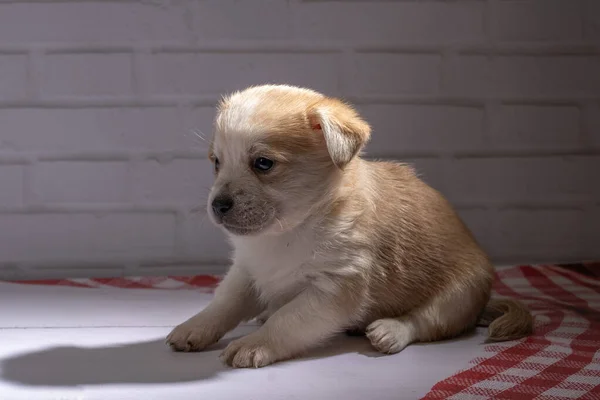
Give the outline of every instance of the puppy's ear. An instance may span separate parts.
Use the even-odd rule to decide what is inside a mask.
[[[337,167],[342,168],[354,158],[370,138],[370,127],[358,114],[352,107],[339,100],[331,98],[326,98],[313,105],[308,111],[308,119],[312,130],[322,132],[331,158]]]

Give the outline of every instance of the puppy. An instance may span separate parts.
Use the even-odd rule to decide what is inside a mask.
[[[214,300],[202,311],[174,329],[166,341],[176,351],[199,351],[216,342],[241,322],[256,318],[265,322],[257,331],[230,343],[220,357],[232,367],[260,367],[297,356],[343,331],[363,331],[374,348],[383,353],[397,353],[411,343],[434,341],[453,337],[472,329],[478,324],[489,325],[489,339],[495,342],[520,338],[532,333],[532,316],[522,304],[509,300],[489,300],[494,270],[487,256],[443,196],[420,180],[410,167],[399,163],[366,161],[358,155],[370,136],[370,127],[349,105],[311,90],[283,85],[265,85],[247,89],[223,99],[219,106],[209,155],[214,165],[216,178],[209,197],[208,212],[212,220],[226,231],[234,247],[233,265],[214,293]]]

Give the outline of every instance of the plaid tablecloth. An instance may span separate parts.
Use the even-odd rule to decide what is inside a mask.
[[[487,356],[471,361],[472,366],[436,384],[424,398],[428,400],[439,399],[537,399],[554,400],[577,399],[600,399],[600,264],[580,264],[565,266],[550,265],[528,266],[517,266],[499,271],[494,286],[494,296],[516,298],[528,305],[535,317],[535,333],[524,340],[489,345],[485,349]],[[105,279],[78,279],[31,281],[26,283],[86,287],[107,287],[149,289],[189,289],[211,291],[218,282],[218,277],[208,276],[189,277],[137,277]]]
[[[524,340],[486,346],[487,356],[472,361],[473,366],[436,384],[424,399],[538,399],[553,400],[576,399],[600,399],[600,279],[597,274],[600,270],[600,265],[587,264],[574,266],[520,266],[500,271],[494,286],[495,296],[515,298],[524,302],[532,311],[535,317],[535,333]]]

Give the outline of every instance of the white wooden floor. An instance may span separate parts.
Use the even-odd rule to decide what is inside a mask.
[[[54,400],[205,399],[210,400],[233,399],[368,399],[419,399],[438,381],[467,366],[469,361],[483,353],[483,331],[457,340],[434,344],[410,346],[398,355],[380,356],[372,351],[366,339],[342,337],[326,348],[314,352],[308,357],[255,370],[233,370],[222,365],[217,357],[224,343],[214,350],[201,353],[173,353],[164,344],[164,338],[173,326],[195,313],[210,301],[210,295],[184,290],[172,291],[148,289],[86,289],[63,287],[45,287],[0,283],[0,400]],[[227,337],[235,337],[253,330],[255,326],[241,326]]]

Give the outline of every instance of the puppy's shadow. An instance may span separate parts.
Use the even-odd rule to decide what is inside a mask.
[[[84,347],[56,347],[45,350],[17,355],[0,361],[0,373],[3,380],[30,386],[47,386],[70,387],[81,385],[122,384],[126,383],[149,384],[186,382],[207,380],[232,370],[221,362],[218,357],[229,342],[241,336],[241,330],[236,330],[237,336],[229,336],[202,352],[186,353],[179,353],[171,351],[162,339],[158,340],[105,347],[88,348]],[[366,337],[349,337],[340,334],[321,348],[315,349],[299,359],[287,361],[292,364],[301,360],[322,359],[348,353],[357,353],[367,357],[385,357],[373,349]],[[470,334],[446,342],[462,341],[468,339]],[[243,334],[249,333],[255,329],[243,329]],[[413,346],[431,346],[418,344]]]
[[[120,384],[127,383],[150,384],[199,381],[211,379],[220,374],[233,371],[219,360],[219,355],[229,342],[239,337],[237,336],[226,338],[202,352],[184,353],[173,352],[165,345],[164,340],[159,340],[104,347],[56,347],[45,350],[18,355],[0,361],[0,374],[4,380],[31,386],[48,386],[69,387],[82,385]],[[328,346],[310,352],[305,358],[324,358],[350,352],[361,353],[368,350],[368,343],[365,339],[340,337],[333,340]]]
[[[150,341],[107,347],[86,348],[82,347],[57,347],[16,356],[3,360],[1,366],[2,379],[32,386],[66,386],[135,383],[163,383],[195,381],[209,379],[227,369],[217,357],[228,341],[218,344],[204,352],[192,353],[177,353],[170,350],[163,340]]]

